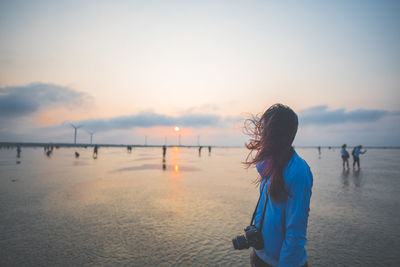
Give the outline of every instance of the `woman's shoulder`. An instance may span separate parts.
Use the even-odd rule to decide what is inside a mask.
[[[312,176],[311,169],[307,162],[302,158],[295,152],[291,161],[288,166],[286,176],[286,182],[290,183],[294,181],[295,180],[298,182],[309,180],[311,178],[312,180]]]
[[[310,170],[310,168],[307,162],[301,157],[296,153],[298,152],[294,152],[294,154],[292,160],[292,168],[299,170]]]

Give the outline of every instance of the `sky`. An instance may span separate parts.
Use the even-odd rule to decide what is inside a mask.
[[[78,143],[89,143],[91,130],[95,132],[93,140],[98,143],[129,144],[177,144],[179,134],[183,145],[211,145],[242,146],[249,138],[243,134],[243,121],[252,114],[259,114],[275,103],[282,103],[292,107],[299,116],[299,130],[294,144],[301,146],[335,145],[400,146],[400,27],[400,1],[394,1],[193,1],[45,1],[12,1],[0,0],[0,141],[31,142],[73,142],[73,130],[70,124],[81,125],[77,138]],[[174,131],[175,126],[181,127],[179,132]]]

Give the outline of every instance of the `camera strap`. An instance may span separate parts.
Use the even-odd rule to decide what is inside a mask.
[[[251,225],[253,225],[256,213],[259,205],[260,200],[264,190],[267,183],[267,181],[265,181],[265,182],[262,189],[258,200],[254,211],[252,217],[250,224]],[[267,192],[266,201],[266,202],[264,206],[262,217],[260,224],[260,232],[262,232],[263,225],[266,209],[268,201],[269,196]]]

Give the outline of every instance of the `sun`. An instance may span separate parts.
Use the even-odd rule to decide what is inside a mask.
[[[177,133],[180,129],[180,128],[176,126],[174,129]]]

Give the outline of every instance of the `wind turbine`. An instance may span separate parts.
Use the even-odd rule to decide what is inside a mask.
[[[78,129],[83,126],[81,125],[75,125],[71,123],[70,124],[74,129],[74,144],[76,144],[77,130]]]
[[[86,131],[90,134],[90,144],[92,144],[92,142],[93,136],[95,132],[93,131],[88,131],[90,130]]]

